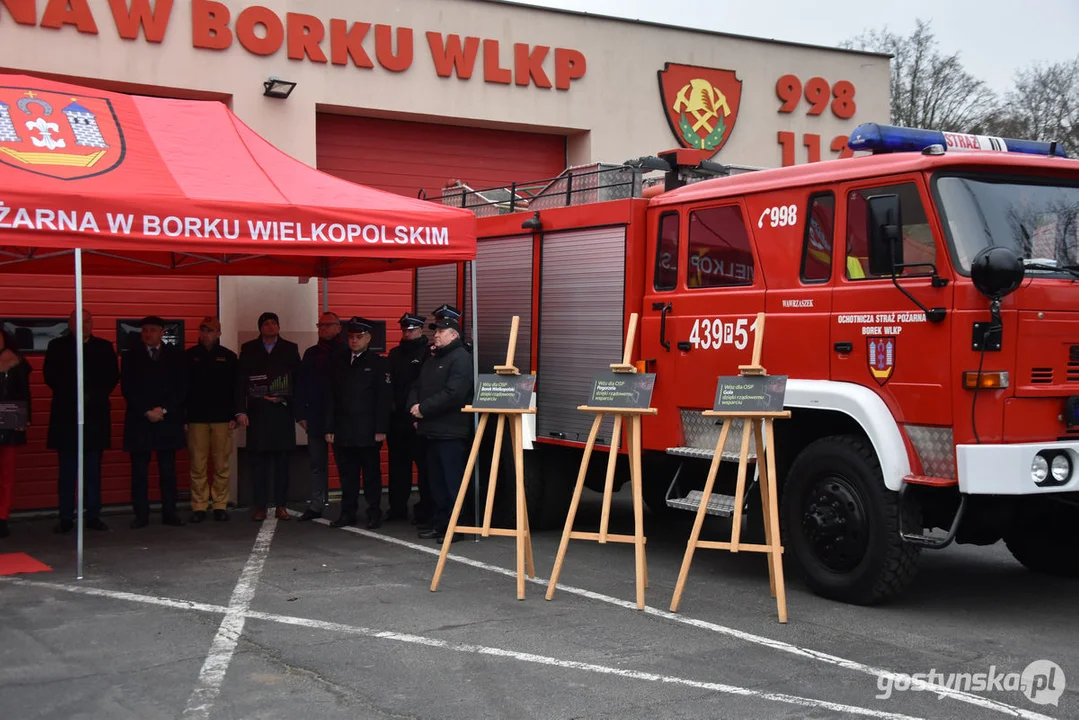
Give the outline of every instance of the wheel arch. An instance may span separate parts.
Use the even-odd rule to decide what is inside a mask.
[[[910,458],[898,424],[888,407],[878,395],[864,386],[836,381],[789,379],[786,386],[784,406],[793,412],[790,422],[782,420],[775,423],[777,446],[778,475],[781,479],[797,453],[811,441],[833,434],[861,434],[871,444],[880,464],[884,483],[889,490],[899,491],[905,477],[911,473]]]

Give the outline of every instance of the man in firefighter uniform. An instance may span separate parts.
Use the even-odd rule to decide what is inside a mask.
[[[410,414],[417,420],[417,434],[423,438],[427,448],[428,475],[433,503],[432,528],[419,532],[420,537],[443,541],[449,522],[449,517],[463,478],[473,426],[472,415],[460,412],[473,395],[473,372],[471,351],[461,338],[460,311],[448,306],[443,306],[434,313],[436,321],[429,326],[434,332],[434,354],[424,363],[419,377],[410,393]]]
[[[330,525],[337,527],[355,524],[361,481],[367,506],[367,528],[374,529],[381,525],[382,509],[381,447],[389,428],[392,399],[388,360],[370,349],[372,324],[363,318],[353,317],[347,323],[347,352],[335,354],[331,359],[329,367],[330,381],[326,399],[325,440],[334,447],[334,455],[339,471],[342,499],[340,517]]]
[[[389,465],[389,520],[405,520],[408,516],[408,503],[411,492],[413,462],[416,466],[420,499],[413,510],[415,524],[425,529],[430,525],[431,498],[427,481],[426,458],[414,425],[415,419],[409,414],[408,394],[430,352],[430,342],[423,332],[424,319],[418,315],[406,313],[399,320],[402,333],[400,344],[389,352],[388,357],[393,396],[393,409],[388,437]]]

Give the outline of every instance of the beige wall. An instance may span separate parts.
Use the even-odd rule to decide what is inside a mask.
[[[474,124],[536,126],[579,135],[570,142],[571,162],[620,161],[678,146],[661,104],[657,74],[666,61],[735,70],[743,83],[741,108],[732,135],[716,161],[772,167],[782,162],[777,130],[797,132],[796,161],[806,162],[801,133],[818,133],[823,140],[822,159],[834,156],[827,147],[834,136],[847,133],[860,122],[888,121],[888,58],[651,26],[475,0],[409,0],[405,2],[357,2],[353,0],[261,0],[260,4],[275,11],[284,21],[286,12],[305,12],[320,19],[327,33],[321,49],[330,56],[330,18],[372,23],[363,45],[376,67],[369,69],[288,59],[287,42],[272,56],[258,56],[243,48],[235,34],[239,14],[254,2],[227,0],[234,38],[227,51],[196,49],[192,44],[193,0],[175,0],[163,43],[121,39],[107,1],[89,0],[98,34],[86,34],[69,25],[57,30],[14,23],[9,7],[28,0],[0,0],[0,67],[221,93],[230,96],[233,110],[259,133],[299,160],[315,164],[315,107],[330,106],[370,114],[392,113]],[[554,48],[571,48],[584,54],[587,72],[566,91],[485,82],[482,46],[471,79],[437,77],[426,34],[429,30],[500,41],[500,65],[513,68],[515,42],[550,46],[544,67],[553,82]],[[806,81],[815,76],[855,83],[858,113],[845,121],[831,115],[807,116],[804,100],[792,114],[777,114],[776,80],[789,72]],[[378,65],[374,24],[412,28],[415,59],[405,72],[389,72]],[[299,83],[287,102],[262,97],[261,83],[272,74]],[[40,22],[50,0],[37,0],[37,17]]]

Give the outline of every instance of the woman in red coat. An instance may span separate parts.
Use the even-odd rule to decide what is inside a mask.
[[[0,538],[9,536],[8,521],[12,504],[14,484],[16,446],[26,445],[26,430],[30,422],[30,392],[29,379],[31,367],[22,354],[18,352],[16,343],[10,334],[0,328],[0,404],[17,404],[20,409],[25,408],[23,415],[6,415],[0,419]],[[3,421],[13,417],[18,418],[14,423]]]

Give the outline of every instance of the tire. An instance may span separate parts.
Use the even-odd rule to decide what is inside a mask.
[[[808,445],[792,463],[781,493],[781,525],[784,543],[800,568],[810,588],[822,597],[856,605],[873,605],[899,595],[916,574],[920,548],[902,541],[899,532],[899,495],[885,488],[879,462],[868,440],[845,435],[822,438]],[[920,527],[916,511],[910,510],[904,521],[904,527]]]
[[[566,464],[559,450],[545,447],[539,447],[525,453],[524,476],[525,492],[529,518],[530,530],[537,531],[563,528],[572,498],[576,474],[564,472]]]
[[[1032,571],[1049,575],[1072,578],[1079,577],[1079,508],[1052,501],[1031,498],[1016,524],[1004,537],[1005,544],[1015,559]]]

